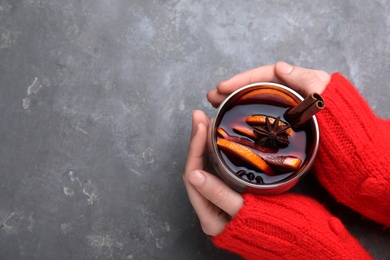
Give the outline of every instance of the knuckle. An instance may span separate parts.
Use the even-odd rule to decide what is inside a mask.
[[[317,70],[316,73],[321,81],[326,82],[326,83],[330,80],[330,76],[329,73],[325,72],[327,71],[321,70]]]
[[[325,75],[329,75],[326,71],[322,70],[317,70],[316,73],[318,74]]]
[[[209,200],[213,203],[217,205],[218,205],[227,199],[227,198],[229,194],[228,190],[222,187],[218,187],[220,188],[213,189],[210,195]]]
[[[303,72],[301,76],[301,81],[305,84],[309,86],[310,86],[316,83],[318,79],[319,79],[317,74],[312,70],[307,70]]]

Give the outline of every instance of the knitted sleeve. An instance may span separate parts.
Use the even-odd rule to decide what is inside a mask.
[[[239,212],[226,227],[224,232],[212,238],[216,246],[228,250],[241,256],[246,259],[341,259],[345,260],[352,259],[371,259],[370,255],[365,251],[355,238],[350,235],[338,218],[334,217],[321,205],[317,201],[305,196],[293,194],[284,194],[276,196],[258,196],[250,194],[243,194],[244,200],[244,205]]]
[[[314,166],[314,171],[320,182],[338,202],[342,203],[366,217],[384,225],[390,228],[390,121],[381,119],[376,116],[367,103],[349,81],[336,72],[331,76],[331,81],[322,95],[326,104],[326,109],[317,114],[320,130],[320,142],[318,154]]]

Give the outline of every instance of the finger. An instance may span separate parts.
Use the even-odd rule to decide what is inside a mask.
[[[186,187],[189,198],[194,208],[198,205],[203,205],[207,203],[207,200],[201,195],[199,193],[188,181],[190,173],[194,171],[194,170],[203,169],[204,165],[204,155],[206,143],[206,135],[205,137],[207,131],[205,126],[203,123],[199,123],[196,127],[192,138],[191,139],[189,151],[188,153],[186,165],[183,177],[183,180]]]
[[[202,228],[207,235],[216,235],[223,231],[224,227],[228,220],[223,217],[220,213],[221,210],[211,203],[198,191],[195,188],[189,181],[189,176],[194,169],[203,169],[204,165],[204,155],[207,135],[207,129],[203,122],[199,122],[197,126],[195,122],[194,125],[195,125],[192,138],[191,139],[189,151],[187,159],[186,168],[184,172],[183,179],[188,195],[190,201],[201,222]],[[196,122],[203,117],[203,112],[193,111],[193,121]]]
[[[283,62],[278,62],[275,66],[275,72],[278,77],[284,81],[286,85],[305,96],[306,96],[314,92],[321,94],[325,89],[330,80],[330,75],[324,71],[307,69],[290,65],[290,64]]]
[[[208,124],[209,120],[208,116],[202,111],[200,110],[194,110],[192,114],[192,116],[194,124],[197,124],[201,122],[206,125]]]
[[[197,170],[190,173],[188,177],[189,182],[195,187],[198,192],[203,195],[206,199],[219,208],[231,216],[235,216],[243,205],[243,199],[241,195],[232,189],[228,186],[221,180],[215,176],[206,172]],[[208,216],[207,207],[199,207],[197,212],[199,216]]]
[[[187,157],[186,167],[185,168],[185,172],[190,172],[197,169],[203,169],[204,165],[204,155],[206,147],[207,137],[207,129],[206,125],[202,122],[199,122],[195,127],[193,135],[190,142],[190,145]]]
[[[188,196],[193,207],[200,221],[202,229],[206,234],[212,236],[216,235],[220,233],[224,230],[225,225],[229,222],[230,218],[227,214],[213,204],[207,199],[190,183],[189,179],[191,178],[193,182],[198,182],[197,176],[192,176],[193,171],[184,176],[184,181]]]
[[[227,80],[222,82],[217,85],[217,89],[220,94],[229,94],[233,92],[239,88],[244,86],[250,84],[257,82],[269,82],[282,83],[280,79],[275,75],[275,65],[271,64],[260,67],[238,74]]]
[[[199,123],[202,123],[206,125],[206,127],[209,123],[209,119],[205,113],[203,111],[199,110],[194,110],[192,114],[192,127],[191,138],[193,137],[197,127]]]
[[[214,108],[216,108],[225,100],[228,95],[222,94],[219,93],[218,90],[215,89],[210,91],[207,94],[207,98],[208,100]]]

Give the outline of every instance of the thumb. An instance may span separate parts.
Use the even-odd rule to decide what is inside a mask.
[[[305,97],[310,94],[314,92],[321,94],[325,89],[330,80],[330,76],[327,72],[320,70],[316,70],[308,69],[290,65],[290,64],[283,62],[278,62],[275,67],[275,71],[276,75],[286,83],[286,85],[298,92]]]

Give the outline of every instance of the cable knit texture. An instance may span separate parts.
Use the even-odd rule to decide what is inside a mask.
[[[336,72],[322,95],[326,103],[326,109],[317,114],[320,130],[320,142],[318,154],[314,167],[314,171],[322,185],[328,190],[337,201],[347,206],[368,218],[384,225],[390,228],[390,120],[384,120],[377,117],[367,103],[349,81]]]
[[[294,194],[284,194],[276,196],[258,196],[250,194],[244,194],[244,206],[226,228],[223,233],[213,238],[215,245],[240,255],[246,259],[341,259],[345,260],[352,259],[371,259],[370,255],[363,249],[356,239],[349,234],[339,219],[333,216],[321,205],[316,201],[308,197]]]

